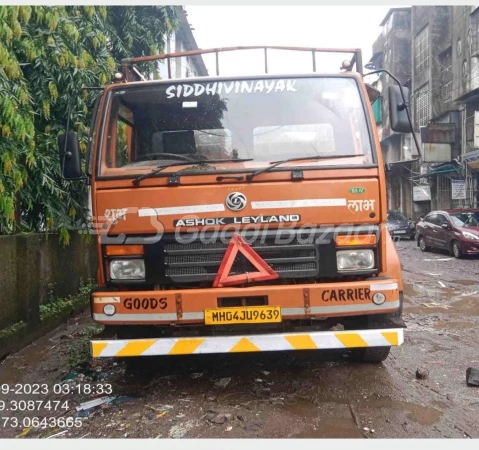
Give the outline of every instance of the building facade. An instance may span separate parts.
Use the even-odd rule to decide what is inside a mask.
[[[453,24],[452,31],[452,51],[453,79],[451,96],[454,103],[458,105],[460,113],[461,156],[460,160],[462,164],[461,168],[464,175],[466,196],[463,204],[479,207],[479,197],[478,193],[479,181],[479,6],[455,6],[452,13]]]
[[[392,8],[381,24],[383,32],[373,45],[373,57],[371,61],[378,69],[382,67],[394,73],[403,85],[410,88],[410,102],[415,133],[421,148],[421,155],[417,155],[410,136],[397,135],[389,130],[387,111],[387,88],[392,80],[383,81],[387,75],[382,75],[377,82],[383,93],[381,109],[380,138],[384,159],[391,169],[388,173],[388,206],[392,209],[400,209],[410,217],[417,217],[435,209],[448,209],[458,207],[478,207],[479,129],[479,8],[472,6],[414,6],[410,8]]]
[[[161,79],[176,78],[185,78],[203,76],[208,76],[208,71],[201,55],[177,58],[172,58],[170,62],[170,69],[168,70],[168,64],[166,60],[159,61],[159,74]],[[182,7],[178,7],[177,11],[177,15],[179,22],[179,28],[167,37],[165,44],[165,53],[176,53],[194,50],[198,49],[192,30],[187,18],[187,11]],[[169,70],[170,70],[171,77],[169,77]]]
[[[377,112],[376,119],[383,158],[387,168],[386,176],[387,184],[388,208],[402,210],[409,218],[413,214],[411,173],[417,160],[417,153],[411,144],[411,135],[397,133],[391,130],[389,124],[389,108],[387,91],[389,86],[396,83],[384,71],[373,84],[384,94],[375,103],[374,108]],[[411,78],[411,8],[392,8],[380,24],[382,32],[373,45],[373,55],[370,62],[378,69],[386,69],[397,77],[402,85],[410,88]]]

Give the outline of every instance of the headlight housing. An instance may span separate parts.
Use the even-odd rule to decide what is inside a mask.
[[[474,240],[479,240],[479,237],[476,235],[472,233],[465,231],[463,231],[462,234],[465,237],[463,238]]]
[[[375,262],[374,254],[373,250],[362,249],[360,250],[343,250],[337,252],[337,267],[338,271],[353,271],[368,270],[374,268]]]
[[[145,277],[145,265],[143,259],[118,259],[110,261],[110,278],[113,280],[143,280]]]

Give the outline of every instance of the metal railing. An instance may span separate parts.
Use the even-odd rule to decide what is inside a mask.
[[[312,57],[312,64],[313,72],[316,72],[316,53],[341,53],[352,54],[352,58],[349,61],[349,66],[342,65],[341,68],[347,71],[352,71],[354,67],[356,72],[363,74],[363,70],[361,49],[355,48],[327,48],[305,47],[273,46],[238,46],[236,47],[225,47],[206,49],[200,49],[189,51],[173,53],[169,53],[138,57],[126,58],[121,60],[122,72],[126,81],[144,81],[145,79],[135,66],[135,64],[140,63],[155,61],[167,60],[168,75],[168,79],[172,79],[171,59],[176,58],[189,57],[214,53],[216,58],[216,75],[220,76],[219,65],[219,53],[224,52],[251,50],[264,50],[264,63],[265,73],[268,74],[268,50],[280,50],[306,52],[310,52]]]

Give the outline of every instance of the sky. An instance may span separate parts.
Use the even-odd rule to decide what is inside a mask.
[[[347,48],[361,48],[363,53],[363,64],[367,63],[372,55],[372,45],[381,32],[380,24],[392,5],[372,6],[289,6],[207,6],[187,5],[186,9],[189,22],[194,29],[193,33],[199,48],[207,48],[246,45],[270,45]],[[264,72],[263,54],[261,51],[248,52],[220,53],[220,75],[246,75]],[[310,53],[276,52],[270,51],[268,55],[270,73],[296,73],[312,70],[312,57]],[[337,72],[342,61],[350,58],[346,55],[332,54],[323,59],[317,56],[317,70]],[[215,58],[213,54],[202,56],[211,75],[215,75]]]

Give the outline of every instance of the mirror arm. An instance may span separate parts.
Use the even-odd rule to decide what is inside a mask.
[[[65,165],[65,161],[68,156],[68,158],[72,157],[72,153],[68,151],[67,152],[67,147],[68,139],[65,139],[64,149],[63,153],[59,155],[63,157],[62,160],[62,174],[64,173]],[[66,131],[65,136],[68,136],[70,125],[71,103],[69,100],[67,107],[67,118]],[[80,176],[80,177],[73,179],[70,181],[79,180],[77,181],[86,180],[90,179],[86,176]]]
[[[408,119],[415,144],[419,156],[422,160],[422,156],[420,148],[412,122],[409,109],[409,105],[405,98],[402,85],[398,78],[393,75],[392,73],[385,69],[379,69],[368,73],[363,76],[369,75],[376,74],[383,72],[387,74],[398,84],[403,101],[403,105],[399,105],[400,110],[405,109]]]

